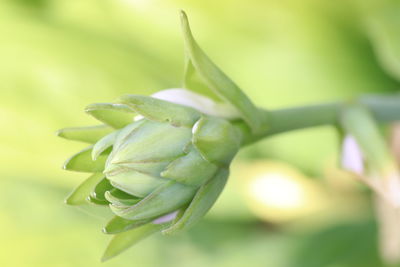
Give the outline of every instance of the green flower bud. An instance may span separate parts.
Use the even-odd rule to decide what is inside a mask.
[[[181,11],[182,30],[184,35],[186,56],[184,76],[184,86],[192,90],[172,89],[159,92],[151,97],[132,95],[123,96],[118,103],[103,103],[89,105],[85,111],[104,124],[100,126],[63,129],[58,132],[59,137],[90,143],[90,146],[68,159],[63,168],[69,170],[93,173],[66,200],[67,204],[78,205],[88,203],[107,206],[116,215],[102,230],[108,234],[115,234],[104,254],[103,260],[113,257],[148,235],[158,231],[168,234],[190,227],[203,217],[215,202],[223,189],[229,174],[229,164],[241,146],[254,139],[266,125],[265,112],[261,112],[231,79],[211,61],[196,43],[191,33],[186,15]]]
[[[228,120],[235,116],[227,113],[232,107],[218,106],[215,102],[203,96],[199,98],[202,104],[202,111],[193,108],[197,94],[181,89],[173,89],[155,94],[158,98],[135,95],[122,96],[119,104],[92,104],[87,109],[88,113],[109,126],[63,129],[59,135],[63,137],[72,136],[74,140],[90,140],[92,145],[69,159],[64,165],[65,169],[93,173],[67,200],[68,204],[79,205],[87,202],[98,205],[107,205],[116,216],[104,228],[105,233],[116,235],[106,253],[105,258],[114,256],[144,236],[157,231],[170,234],[193,225],[204,216],[214,203],[223,189],[229,173],[229,164],[239,149],[244,139],[243,126],[236,126],[238,119]],[[171,98],[171,94],[178,104],[166,101],[159,98]],[[108,129],[108,134],[99,139],[99,131],[105,133],[104,129]],[[146,234],[131,234],[130,231],[146,231]],[[183,101],[181,95],[190,96],[190,101]],[[95,137],[91,138],[80,136],[91,135],[92,130]]]

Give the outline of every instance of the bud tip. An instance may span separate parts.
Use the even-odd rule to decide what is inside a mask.
[[[187,21],[187,16],[186,12],[182,9],[180,9],[179,12],[181,19],[186,19]]]
[[[56,136],[61,137],[62,133],[62,129],[58,130],[54,133],[55,135]]]

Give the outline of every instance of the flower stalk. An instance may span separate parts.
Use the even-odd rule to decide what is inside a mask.
[[[266,122],[263,126],[259,134],[255,135],[251,141],[254,142],[266,137],[277,134],[306,128],[328,125],[336,126],[338,124],[343,108],[348,105],[349,101],[344,101],[342,102],[336,102],[324,103],[273,110],[265,110],[261,112]],[[387,123],[400,121],[400,94],[393,95],[372,95],[362,96],[358,99],[354,99],[350,102],[364,106],[372,115],[375,120],[380,123]]]

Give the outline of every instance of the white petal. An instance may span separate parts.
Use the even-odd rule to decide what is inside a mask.
[[[140,120],[144,118],[142,115],[136,115],[133,120],[134,122],[135,120],[135,122]]]
[[[359,175],[363,175],[364,171],[364,165],[363,158],[361,150],[353,136],[348,135],[344,138],[342,146],[342,153],[341,164],[344,169],[355,173]]]
[[[173,103],[191,107],[205,114],[226,118],[239,118],[239,113],[235,108],[229,104],[223,103],[218,103],[209,98],[199,94],[193,92],[186,89],[178,88],[173,88],[160,91],[152,95],[152,97],[163,100]]]

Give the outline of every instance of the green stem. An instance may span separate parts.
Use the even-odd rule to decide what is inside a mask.
[[[252,143],[268,136],[284,132],[300,129],[325,125],[335,125],[338,121],[342,108],[342,106],[350,102],[334,102],[323,104],[305,106],[283,109],[274,110],[270,111],[262,110],[265,115],[267,123],[260,133],[251,137],[248,143]],[[357,102],[369,109],[378,122],[387,122],[400,121],[400,96],[374,96],[364,96],[352,102]]]

